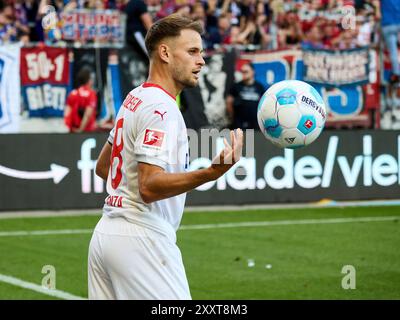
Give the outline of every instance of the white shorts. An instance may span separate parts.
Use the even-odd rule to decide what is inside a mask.
[[[89,299],[117,299],[152,300],[175,300],[180,299],[189,300],[191,297],[180,251],[176,244],[163,235],[147,228],[128,222],[122,218],[110,218],[103,215],[96,227],[89,246],[88,269],[88,281]]]

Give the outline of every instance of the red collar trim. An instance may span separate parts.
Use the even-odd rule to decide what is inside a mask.
[[[166,93],[173,99],[175,100],[173,101],[176,101],[176,97],[175,97],[163,88],[160,86],[159,85],[147,82],[146,82],[142,84],[143,88],[155,87],[160,89],[164,91]]]

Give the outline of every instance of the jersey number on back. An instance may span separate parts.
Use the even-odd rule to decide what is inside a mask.
[[[123,160],[121,154],[124,145],[122,132],[124,119],[122,118],[117,121],[114,138],[113,143],[112,151],[111,170],[111,184],[114,190],[118,187],[120,183],[122,178],[122,174],[121,169]]]

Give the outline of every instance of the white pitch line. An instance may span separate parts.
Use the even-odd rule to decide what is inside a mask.
[[[86,300],[85,298],[78,296],[76,296],[64,291],[53,289],[48,289],[34,283],[29,282],[10,276],[2,274],[0,274],[0,281],[6,283],[19,287],[30,290],[54,297],[67,300]]]
[[[389,216],[385,217],[372,217],[350,218],[343,218],[321,219],[290,220],[266,221],[243,222],[233,223],[210,224],[196,225],[185,225],[181,226],[180,230],[190,230],[207,229],[226,228],[249,227],[263,227],[285,225],[297,225],[320,224],[349,223],[356,222],[375,222],[390,221],[399,220],[400,216]]]
[[[249,211],[256,210],[264,210],[293,209],[320,209],[342,207],[373,207],[380,206],[384,207],[391,206],[400,206],[400,199],[396,199],[392,200],[371,200],[349,201],[334,201],[320,202],[298,203],[285,203],[259,204],[237,205],[223,205],[201,206],[185,206],[185,213],[205,212],[216,211],[241,211],[245,210]],[[93,215],[100,216],[102,215],[102,208],[97,209],[87,209],[65,210],[51,210],[29,211],[6,211],[0,212],[0,219],[18,218],[33,217],[31,218],[52,217],[83,216]]]
[[[214,229],[227,228],[250,227],[263,227],[289,225],[299,225],[322,224],[348,223],[361,222],[380,222],[400,220],[400,216],[384,216],[380,217],[369,217],[347,218],[316,219],[292,220],[262,221],[239,222],[233,223],[207,224],[182,225],[178,230],[195,230]],[[8,231],[0,232],[0,237],[19,236],[55,235],[64,234],[89,234],[93,232],[93,229],[63,229],[59,230],[49,230],[27,231]]]
[[[93,229],[61,229],[59,230],[48,230],[28,231],[16,231],[4,232],[0,232],[0,237],[15,236],[26,236],[47,235],[52,235],[73,234],[88,234],[93,232]]]

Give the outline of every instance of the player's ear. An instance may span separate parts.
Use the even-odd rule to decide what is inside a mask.
[[[168,63],[170,60],[170,49],[167,44],[160,44],[158,48],[158,53],[161,60]]]

